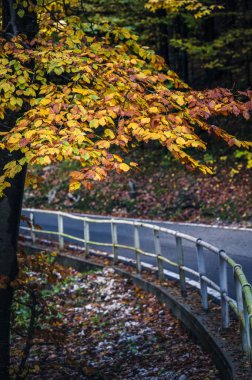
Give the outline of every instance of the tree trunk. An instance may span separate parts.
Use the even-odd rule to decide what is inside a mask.
[[[9,347],[10,325],[10,313],[12,298],[12,291],[9,287],[8,289],[0,289],[0,380],[9,380],[9,362],[10,358],[9,351]]]
[[[4,197],[0,199],[0,380],[9,380],[9,362],[10,356],[9,352],[10,344],[10,312],[13,292],[10,286],[9,282],[16,278],[18,273],[17,256],[17,246],[24,185],[26,169],[25,167],[15,178],[10,180],[11,187],[6,190]],[[19,17],[17,12],[22,5],[22,2],[17,8],[14,0],[2,0],[2,21],[3,34],[9,39],[20,33],[27,35],[28,39],[32,39],[38,31],[37,26],[35,13],[29,12],[26,7],[24,17]],[[18,151],[12,152],[0,150],[0,176],[5,165],[10,161],[19,159],[23,155]],[[8,111],[0,127],[0,131],[6,131],[11,129],[15,124],[17,117],[22,116]],[[7,287],[1,286],[1,279],[7,279]]]
[[[0,380],[9,380],[9,346],[10,312],[12,297],[12,290],[10,287],[8,282],[15,279],[18,273],[17,258],[16,254],[21,210],[25,175],[25,167],[22,172],[18,174],[15,178],[11,180],[11,186],[5,193],[4,197],[0,199],[0,278],[7,278],[8,281],[5,288],[0,289]],[[19,152],[12,153],[5,151],[1,151],[0,164],[0,168],[3,168],[6,163],[20,156]]]

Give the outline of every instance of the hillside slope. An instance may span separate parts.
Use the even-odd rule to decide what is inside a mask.
[[[95,183],[94,188],[89,190],[83,188],[70,195],[68,191],[69,178],[67,172],[70,164],[63,164],[59,166],[51,166],[35,171],[44,181],[39,189],[28,188],[25,195],[25,206],[31,206],[81,212],[86,213],[165,220],[200,222],[211,223],[223,223],[227,224],[234,223],[250,226],[252,218],[252,186],[251,169],[246,169],[246,163],[231,156],[220,156],[214,166],[215,174],[211,176],[193,172],[189,172],[173,159],[160,150],[139,149],[130,159],[140,163],[140,170],[122,175],[112,173],[105,182]],[[205,154],[205,161],[211,164],[213,160],[211,154]]]

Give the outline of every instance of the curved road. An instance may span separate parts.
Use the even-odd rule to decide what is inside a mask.
[[[150,223],[185,233],[202,239],[227,252],[237,263],[241,264],[249,282],[252,283],[252,229],[239,229],[183,223],[163,222],[149,221]],[[110,225],[94,224],[90,224],[90,240],[99,242],[110,243],[111,239]],[[176,256],[175,241],[174,237],[161,233],[160,237],[162,254],[168,258],[176,261]],[[35,213],[35,223],[40,225],[43,229],[57,231],[57,215],[40,214]],[[206,259],[207,275],[216,282],[219,283],[218,278],[218,259],[213,252],[206,251]],[[83,239],[84,234],[82,222],[75,220],[64,218],[64,233],[74,235]],[[197,269],[196,254],[195,246],[191,243],[183,240],[183,244],[185,256],[185,265],[189,267]],[[126,225],[122,226],[118,225],[118,243],[128,245],[133,245],[133,227]],[[151,230],[140,228],[140,243],[142,249],[150,252],[154,251],[153,235]],[[230,267],[228,270],[230,295],[234,297],[233,290],[232,271]],[[119,249],[119,256],[122,252],[130,258],[135,258],[133,251]],[[144,257],[144,261],[155,265],[155,259]],[[92,218],[106,219],[106,217],[83,215]],[[111,247],[105,247],[101,249],[110,253]],[[171,269],[167,265],[166,269]]]

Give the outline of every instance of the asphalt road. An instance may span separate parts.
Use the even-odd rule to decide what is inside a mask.
[[[151,223],[182,232],[202,239],[227,252],[237,263],[241,264],[249,282],[252,283],[252,229],[232,229],[199,225],[167,222],[152,222]],[[94,224],[90,224],[90,240],[105,243],[111,243],[111,238],[110,225]],[[161,233],[160,236],[162,254],[172,260],[176,261],[175,237]],[[205,254],[206,260],[207,276],[218,283],[219,272],[218,267],[218,259],[214,253],[207,250]],[[35,223],[39,224],[44,230],[48,230],[57,231],[57,216],[37,213],[35,216]],[[82,222],[70,219],[64,219],[64,232],[68,234],[83,238],[84,234]],[[185,256],[185,265],[197,270],[196,253],[195,246],[190,242],[183,240],[183,244]],[[140,228],[140,247],[148,252],[154,252],[154,248],[153,235],[151,230]],[[133,245],[133,227],[127,225],[119,226],[118,227],[118,244]],[[232,272],[231,267],[228,271],[229,287],[230,295],[234,297],[233,287]],[[123,249],[119,249],[119,255],[123,253],[129,258],[135,258],[133,251]],[[144,261],[155,265],[155,259],[146,257],[145,256]],[[101,250],[111,252],[111,247],[105,247]],[[166,269],[173,269],[167,265]],[[101,249],[101,247],[96,248]]]

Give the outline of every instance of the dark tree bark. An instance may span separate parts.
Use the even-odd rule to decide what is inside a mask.
[[[24,187],[26,168],[22,168],[24,169],[10,181],[11,187],[6,190],[4,197],[0,199],[0,279],[7,278],[7,283],[6,287],[1,287],[1,280],[0,283],[0,380],[9,380],[9,351],[10,329],[10,313],[13,291],[8,283],[17,277],[18,272],[17,257],[17,247],[19,227]],[[17,14],[18,8],[15,9],[13,0],[2,0],[3,29],[2,33],[9,39],[14,35],[21,33],[26,34],[29,39],[33,38],[37,31],[37,27],[35,14],[26,12],[22,19]],[[22,155],[20,151],[11,152],[0,150],[0,176],[5,165],[10,161],[19,159]],[[20,115],[13,112],[8,112],[0,127],[0,131],[6,131],[11,129],[15,124],[16,120]]]
[[[9,366],[9,347],[10,311],[12,299],[12,290],[9,284],[9,282],[16,278],[18,273],[17,256],[16,254],[21,210],[25,176],[25,167],[15,178],[11,180],[11,187],[5,192],[5,196],[0,199],[0,279],[7,279],[6,287],[0,289],[0,380],[9,380],[8,370]],[[0,172],[6,164],[14,159],[20,158],[20,152],[15,152],[11,153],[5,150],[6,151],[1,151],[0,162]]]
[[[9,380],[9,352],[10,320],[10,312],[13,292],[10,286],[9,282],[15,279],[18,273],[17,256],[17,247],[19,227],[20,218],[24,186],[26,168],[24,168],[14,179],[10,180],[11,187],[6,190],[4,197],[0,199],[0,279],[6,279],[5,287],[1,287],[1,280],[0,283],[0,380]],[[0,151],[0,174],[6,164],[21,157],[21,153],[18,151],[11,153],[5,150]],[[0,128],[0,132],[4,130],[4,128]]]
[[[10,325],[10,313],[13,291],[9,288],[7,289],[0,289],[0,331],[1,329],[0,336],[0,376],[1,380],[9,380],[9,359],[10,361],[9,352],[9,347]]]
[[[20,6],[14,9],[15,0],[2,0],[2,4],[3,10],[2,14],[3,16],[3,29],[4,33],[8,36],[16,35],[20,33],[25,34],[30,40],[34,37],[38,31],[38,26],[36,20],[36,16],[34,12],[29,12],[25,8],[25,13],[23,17],[19,17],[17,12],[20,8]],[[35,3],[35,1],[32,2]],[[22,3],[21,6],[22,8]]]

